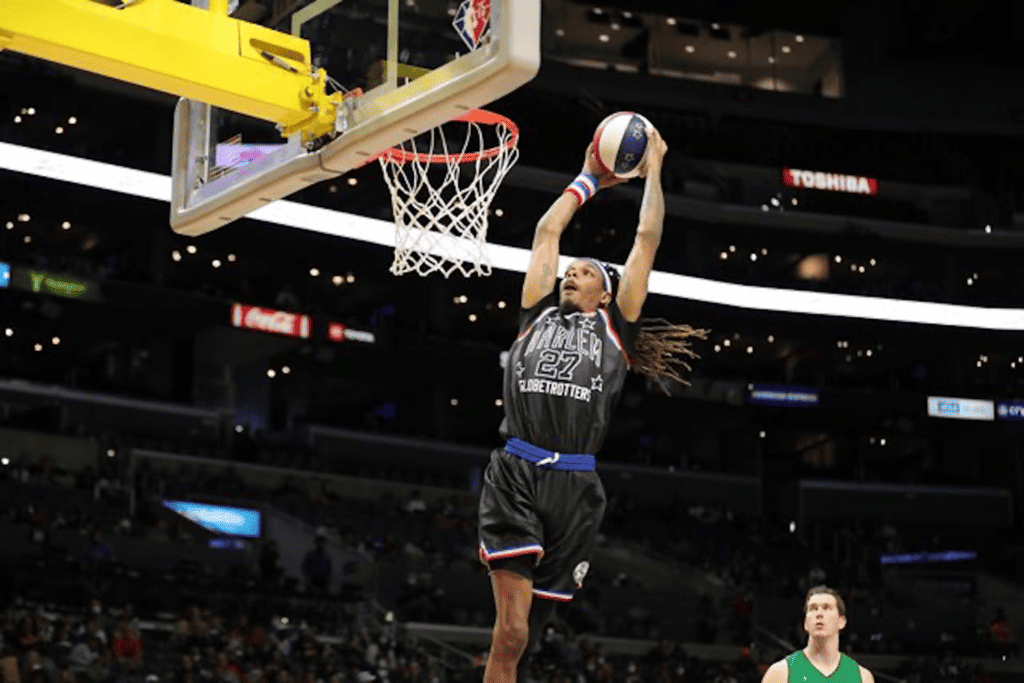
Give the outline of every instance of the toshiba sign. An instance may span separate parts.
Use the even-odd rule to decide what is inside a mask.
[[[878,194],[878,180],[866,177],[787,168],[782,168],[783,182],[786,186],[857,194],[874,195]]]
[[[295,314],[274,310],[235,304],[232,309],[232,323],[234,327],[284,335],[292,337],[309,338],[310,334],[310,319],[308,315]]]

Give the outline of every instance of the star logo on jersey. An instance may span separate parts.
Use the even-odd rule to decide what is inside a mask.
[[[592,391],[598,391],[603,392],[603,377],[599,375],[600,376],[593,377],[591,380],[592,385],[591,388]]]
[[[516,371],[517,375],[521,378],[522,377],[524,372],[525,372],[525,367],[522,362],[517,362],[516,367]]]
[[[581,322],[581,326],[583,330],[588,331],[593,331],[597,321],[593,318],[584,318]]]

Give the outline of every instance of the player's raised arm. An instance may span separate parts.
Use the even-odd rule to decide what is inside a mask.
[[[649,132],[647,156],[644,173],[646,181],[635,242],[625,264],[623,275],[616,299],[619,308],[627,321],[634,322],[639,319],[648,291],[648,280],[653,267],[656,253],[661,240],[665,213],[664,197],[661,182],[662,161],[668,147],[659,132],[653,128]]]
[[[550,207],[537,223],[531,254],[531,260],[524,281],[521,304],[524,309],[532,307],[553,291],[557,278],[560,238],[578,208],[599,189],[625,182],[611,175],[603,173],[593,157],[591,143],[586,150],[583,170]]]

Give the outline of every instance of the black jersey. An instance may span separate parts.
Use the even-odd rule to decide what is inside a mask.
[[[607,435],[611,415],[621,393],[628,367],[628,356],[633,353],[638,324],[626,322],[614,300],[605,308],[589,314],[580,312],[564,315],[558,310],[556,294],[552,293],[532,308],[523,310],[520,315],[520,333],[511,348],[504,374],[503,397],[505,416],[500,429],[503,438],[516,437],[539,447],[558,452],[595,454],[601,447]]]

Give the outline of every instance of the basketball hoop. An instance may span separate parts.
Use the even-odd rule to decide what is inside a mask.
[[[491,265],[486,246],[489,207],[502,180],[518,158],[518,127],[508,117],[475,108],[397,147],[385,151],[378,158],[391,194],[396,226],[395,257],[390,271],[397,276],[412,271],[422,275],[437,271],[447,277],[456,270],[465,275],[490,276]]]

